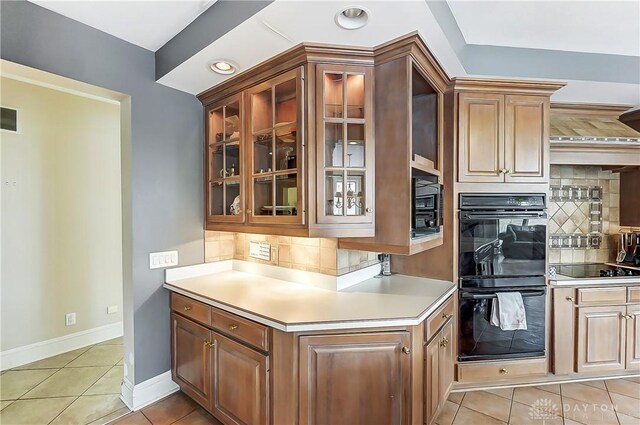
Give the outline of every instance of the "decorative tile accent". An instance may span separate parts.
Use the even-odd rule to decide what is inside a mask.
[[[548,225],[549,235],[549,258],[551,263],[601,262],[609,260],[611,255],[607,235],[618,233],[619,227],[619,174],[594,166],[551,165],[550,196],[548,205],[549,221]],[[561,252],[555,256],[556,249]]]

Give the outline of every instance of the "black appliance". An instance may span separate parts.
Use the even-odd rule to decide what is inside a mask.
[[[585,264],[574,264],[550,266],[550,267],[555,269],[557,274],[580,279],[585,279],[600,278],[604,277],[608,278],[613,277],[631,277],[640,276],[640,269],[636,269],[628,267],[611,266],[611,265],[596,263],[589,263]]]
[[[411,238],[417,238],[433,234],[439,233],[443,222],[443,186],[426,178],[412,177],[412,219]]]
[[[509,194],[460,194],[459,257],[459,333],[458,356],[460,361],[487,360],[541,356],[545,354],[546,287],[545,278],[546,234],[546,199],[544,194],[513,195]],[[492,303],[498,292],[519,292],[522,296],[526,314],[527,330],[504,331],[490,324]]]

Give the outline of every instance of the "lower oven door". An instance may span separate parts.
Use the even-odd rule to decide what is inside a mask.
[[[529,288],[519,291],[523,298],[527,324],[527,330],[503,331],[497,326],[490,325],[491,310],[493,301],[497,296],[495,291],[459,291],[459,341],[458,348],[460,361],[487,360],[540,356],[545,356],[545,350],[546,287],[541,288]],[[510,292],[505,287],[499,292]]]

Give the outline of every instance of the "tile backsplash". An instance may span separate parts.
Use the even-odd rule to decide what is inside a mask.
[[[550,239],[549,262],[562,264],[603,262],[612,260],[616,249],[616,236],[620,229],[619,222],[619,174],[604,170],[598,166],[562,165],[551,165],[551,196],[548,205],[550,219],[548,223]],[[569,248],[558,248],[555,244],[562,244],[563,239],[575,247]],[[559,186],[564,193],[558,196]]]
[[[229,259],[236,259],[280,266],[332,275],[340,275],[379,263],[377,253],[371,252],[337,249],[337,238],[309,238],[213,231],[205,231],[205,262],[211,262]],[[270,244],[272,253],[270,262],[254,258],[249,256],[249,244],[251,242],[266,242]]]

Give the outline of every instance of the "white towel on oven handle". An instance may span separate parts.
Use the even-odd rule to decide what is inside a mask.
[[[501,330],[509,331],[512,330],[527,330],[526,313],[521,292],[497,292],[497,297],[492,300],[492,307],[490,323],[495,326],[499,326]]]

